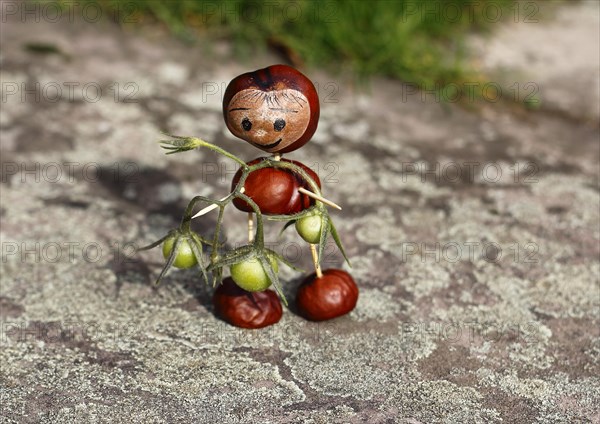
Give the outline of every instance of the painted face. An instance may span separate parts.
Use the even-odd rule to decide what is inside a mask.
[[[227,120],[232,133],[236,136],[267,152],[277,152],[289,146],[304,134],[310,121],[310,106],[306,97],[299,90],[289,89],[275,90],[266,92],[256,89],[245,89],[234,95],[227,110],[228,116]]]
[[[318,96],[311,81],[295,69],[285,65],[274,65],[269,67],[241,75],[232,80],[225,93],[223,104],[224,118],[228,128],[235,136],[248,142],[259,149],[272,153],[283,153],[295,150],[308,142],[316,130],[319,114]]]

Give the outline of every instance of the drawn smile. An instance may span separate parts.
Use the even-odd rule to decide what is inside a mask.
[[[271,149],[275,147],[281,143],[282,139],[283,138],[281,138],[276,141],[276,142],[269,144],[264,145],[252,142],[252,144],[259,148],[264,149]]]

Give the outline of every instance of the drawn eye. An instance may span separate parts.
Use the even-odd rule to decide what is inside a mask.
[[[274,123],[274,130],[278,132],[282,130],[284,128],[286,124],[285,120],[281,119],[277,119]]]
[[[251,122],[248,118],[244,118],[241,123],[242,127],[245,131],[250,131],[252,127],[252,123]]]

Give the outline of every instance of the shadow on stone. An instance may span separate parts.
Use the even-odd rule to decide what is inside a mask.
[[[282,282],[283,291],[288,303],[287,309],[292,313],[298,316],[301,316],[298,311],[296,304],[296,294],[298,289],[307,275],[303,274],[289,281]]]
[[[169,173],[162,170],[151,168],[142,169],[134,162],[117,162],[110,166],[97,168],[93,176],[83,170],[77,170],[77,176],[99,186],[118,199],[123,207],[119,214],[142,210],[149,215],[155,214],[168,216],[172,222],[171,230],[177,228],[190,199],[184,199],[182,195],[181,182]],[[125,281],[138,282],[151,285],[154,292],[158,290],[155,282],[165,262],[149,262],[134,254],[135,250],[138,246],[137,240],[122,240],[115,245],[110,266],[117,276],[116,291],[116,297]],[[216,224],[214,217],[206,216],[202,219],[194,221],[191,228],[196,232],[210,236]],[[183,279],[186,288],[205,306],[210,305],[210,294],[184,281],[192,281],[188,278]],[[141,275],[143,279],[135,278],[129,280],[126,278],[129,273]],[[198,274],[198,285],[206,286]],[[142,224],[138,223],[138,235],[142,232]],[[172,268],[166,276],[177,270]],[[153,249],[161,250],[161,244]],[[159,236],[163,237],[166,233]]]

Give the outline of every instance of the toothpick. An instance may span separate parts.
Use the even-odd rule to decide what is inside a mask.
[[[249,243],[252,243],[254,238],[253,225],[253,214],[252,212],[248,212],[248,239]]]
[[[315,244],[310,244],[310,247],[314,265],[316,273],[317,278],[321,278],[323,275],[321,269],[320,264],[318,260],[317,245]]]
[[[340,206],[333,202],[308,190],[302,187],[301,186],[298,190],[298,191],[304,194],[332,207],[339,210],[343,210]]]
[[[193,216],[192,215],[192,219],[204,215],[209,212],[219,207],[217,204],[212,204],[202,209]],[[220,199],[220,201],[223,201],[229,197],[229,195]],[[240,191],[242,194],[245,190],[243,187]]]

